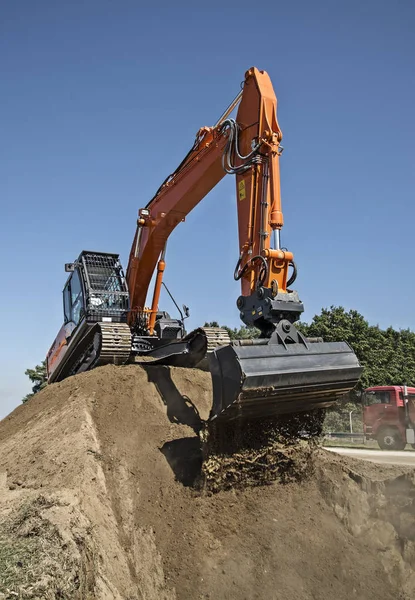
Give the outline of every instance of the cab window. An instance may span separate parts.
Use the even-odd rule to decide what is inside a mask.
[[[415,394],[413,393],[408,393],[408,401],[411,402],[415,405]],[[400,392],[399,393],[400,400],[404,401],[403,400],[403,394],[404,393]]]
[[[65,323],[73,322],[77,325],[80,321],[83,313],[83,296],[81,283],[78,271],[75,270],[65,287],[63,292],[64,316]]]
[[[81,283],[79,275],[77,270],[75,270],[72,275],[70,282],[71,308],[71,319],[76,325],[80,322],[81,316],[81,311],[83,307],[83,299]]]
[[[381,404],[390,404],[390,391],[366,391],[364,398],[366,405]]]
[[[69,280],[65,287],[63,293],[64,315],[64,319],[65,323],[67,323],[72,320],[71,319],[71,303],[70,286],[70,282]]]

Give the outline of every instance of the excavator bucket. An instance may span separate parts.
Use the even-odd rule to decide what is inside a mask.
[[[332,405],[339,397],[353,388],[359,379],[362,369],[354,353],[346,342],[322,342],[302,344],[287,344],[269,343],[269,340],[257,340],[249,346],[239,342],[216,348],[210,356],[210,368],[213,385],[213,405],[209,420],[228,421],[239,419],[251,419],[307,411]]]

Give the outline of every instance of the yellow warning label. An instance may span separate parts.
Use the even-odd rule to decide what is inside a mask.
[[[246,198],[245,181],[243,180],[241,180],[238,185],[238,192],[239,200],[243,200]]]

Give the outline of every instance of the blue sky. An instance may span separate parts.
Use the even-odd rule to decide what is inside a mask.
[[[238,91],[246,70],[253,65],[270,73],[278,98],[284,149],[281,165],[283,209],[286,223],[282,235],[283,244],[293,251],[300,271],[296,287],[306,307],[305,321],[330,304],[358,309],[373,324],[415,329],[413,260],[415,209],[414,195],[415,5],[411,0],[388,2],[381,0],[262,2],[143,2],[128,0],[19,1],[3,0],[0,10],[1,123],[0,152],[0,247],[2,260],[0,365],[0,418],[9,412],[31,387],[23,371],[42,360],[62,323],[61,291],[65,282],[64,263],[73,260],[83,248],[119,252],[125,265],[133,236],[137,210],[146,204],[167,174],[182,160],[200,126],[213,124]],[[166,280],[177,300],[191,306],[190,328],[212,319],[234,326],[240,324],[235,302],[239,289],[232,276],[238,253],[234,182],[230,175],[206,198],[173,234],[168,246]],[[161,308],[172,309],[168,298],[162,297]]]

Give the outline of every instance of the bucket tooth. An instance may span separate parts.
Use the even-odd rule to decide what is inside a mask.
[[[305,345],[297,343],[289,344],[261,343],[245,346],[234,344],[218,348],[210,355],[210,368],[213,386],[213,404],[209,420],[250,419],[306,411],[330,406],[341,396],[351,390],[356,384],[360,376],[362,369],[353,351],[346,342],[318,342]]]

